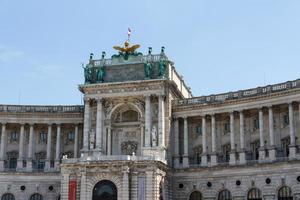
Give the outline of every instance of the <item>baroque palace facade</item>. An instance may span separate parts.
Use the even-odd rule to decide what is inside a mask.
[[[120,51],[110,59],[106,59],[104,51],[101,59],[94,59],[92,53],[88,65],[84,68],[85,84],[79,85],[79,89],[84,95],[84,106],[46,106],[0,105],[1,138],[0,149],[0,190],[1,200],[127,200],[233,200],[259,200],[266,199],[291,200],[300,198],[300,155],[299,150],[300,138],[300,80],[290,81],[284,83],[216,95],[193,97],[190,90],[176,71],[173,62],[169,60],[162,49],[160,54],[153,55],[150,47],[147,56],[135,51],[138,45],[130,46],[127,41],[124,47],[114,47]]]

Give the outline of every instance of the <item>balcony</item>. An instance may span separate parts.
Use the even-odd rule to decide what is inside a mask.
[[[161,157],[153,155],[154,156],[144,156],[126,155],[112,155],[108,156],[106,155],[102,155],[100,156],[83,156],[80,158],[63,158],[62,160],[62,164],[66,164],[83,163],[89,162],[108,161],[159,161],[166,164],[166,160],[162,159],[161,158]]]

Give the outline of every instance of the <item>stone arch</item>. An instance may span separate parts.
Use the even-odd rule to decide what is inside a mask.
[[[144,115],[142,110],[135,104],[131,102],[127,102],[125,103],[120,103],[116,105],[113,107],[108,115],[108,119],[111,119],[113,113],[119,108],[125,105],[128,105],[134,108],[135,108],[135,109],[139,114],[141,118],[144,118]]]
[[[227,189],[223,188],[225,189],[220,190],[217,194],[216,199],[219,200],[230,200],[234,199],[232,197],[231,191]]]
[[[188,193],[188,195],[187,200],[190,200],[192,196],[192,195],[198,193],[196,194],[200,194],[200,200],[204,199],[203,198],[203,196],[202,192],[198,191],[200,190],[195,189],[193,190]]]
[[[108,199],[112,200],[113,199],[117,200],[118,196],[117,197],[119,191],[118,190],[116,186],[112,181],[108,180],[101,180],[95,185],[93,189],[92,200],[104,199]]]
[[[108,180],[115,184],[117,188],[118,192],[118,199],[121,199],[122,184],[120,178],[116,176],[112,176],[107,174],[99,174],[101,175],[94,176],[89,179],[87,178],[88,179],[87,184],[87,199],[92,199],[93,193],[93,189],[95,185],[99,182],[103,180]]]
[[[34,193],[31,195],[30,196],[29,200],[43,200],[43,195],[39,193]]]
[[[256,187],[251,187],[247,192],[245,196],[247,200],[252,199],[252,200],[254,199],[258,200],[256,199],[262,199],[263,196],[262,193],[261,189],[260,189]],[[249,198],[249,196],[251,197],[253,198]]]
[[[293,199],[294,194],[292,189],[293,188],[289,186],[285,184],[284,185],[280,185],[280,186],[276,188],[276,198],[274,198],[279,200],[280,199],[279,196],[280,191],[284,188],[287,188],[289,191],[291,195],[291,199]],[[282,198],[282,200],[286,199],[287,200],[289,199],[287,198]]]
[[[15,200],[15,196],[11,193],[5,193],[1,196],[1,200]]]

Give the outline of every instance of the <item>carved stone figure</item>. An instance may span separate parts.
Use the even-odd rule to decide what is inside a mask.
[[[138,143],[135,141],[126,141],[121,144],[121,148],[122,154],[127,155],[133,155],[133,153],[135,154],[137,150],[138,146]]]
[[[85,82],[86,84],[91,83],[91,76],[92,72],[91,74],[91,69],[88,64],[86,67],[82,67],[84,68],[84,72]]]
[[[166,73],[166,61],[163,59],[162,58],[159,62],[159,66],[158,73],[159,77],[160,77],[164,78]]]
[[[105,72],[105,67],[103,66],[100,67],[96,70],[98,71],[97,74],[97,82],[99,83],[103,83],[104,82],[104,78],[106,73]]]
[[[89,132],[89,139],[90,145],[90,149],[94,149],[95,145],[95,130],[93,129],[92,128]]]
[[[152,146],[157,146],[157,131],[156,126],[153,126],[151,131],[152,141]]]
[[[144,64],[145,78],[146,79],[150,79],[151,77],[152,66],[150,62],[148,62]]]

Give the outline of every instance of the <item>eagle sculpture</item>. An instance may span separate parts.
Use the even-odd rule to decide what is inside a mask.
[[[129,47],[129,43],[127,40],[124,44],[124,47],[116,46],[114,46],[112,47],[120,52],[128,54],[134,53],[136,49],[137,49],[141,46],[138,44],[130,46]]]

